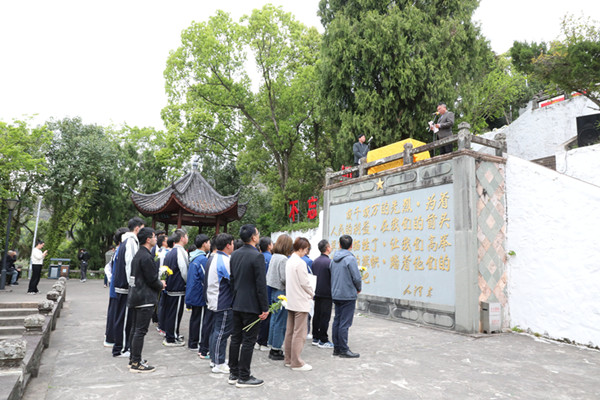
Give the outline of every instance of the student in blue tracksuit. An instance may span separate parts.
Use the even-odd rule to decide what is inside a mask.
[[[188,271],[189,260],[187,252],[185,248],[188,242],[188,236],[184,229],[177,229],[173,235],[174,246],[172,250],[167,253],[164,260],[164,264],[172,270],[173,274],[168,276],[166,280],[166,288],[163,293],[163,324],[162,328],[165,332],[165,338],[162,344],[170,347],[175,346],[183,346],[185,343],[179,333],[179,329],[185,305],[186,284]]]
[[[207,309],[204,294],[205,269],[208,258],[207,254],[210,250],[210,241],[207,235],[200,234],[195,237],[195,245],[197,250],[190,254],[190,262],[188,270],[188,275],[186,287],[186,304],[192,311],[189,324],[188,348],[199,351],[199,356],[203,358],[208,358],[209,346],[209,338],[212,325],[212,312]]]
[[[107,347],[113,347],[115,343],[114,334],[115,307],[117,295],[116,295],[113,276],[114,270],[114,263],[118,253],[122,239],[123,234],[129,231],[125,227],[117,229],[113,239],[116,245],[115,250],[111,257],[109,268],[106,272],[107,283],[109,284],[109,301],[107,313],[107,319],[106,324],[104,346]]]
[[[143,228],[145,223],[140,217],[134,217],[128,223],[129,232],[123,234],[119,252],[113,263],[112,279],[116,293],[114,317],[114,344],[112,353],[115,358],[120,356],[129,358],[129,354],[131,322],[131,315],[128,311],[127,304],[127,298],[129,291],[129,285],[131,270],[131,262],[138,250],[139,244],[137,237],[139,230]]]
[[[212,255],[207,264],[205,280],[205,295],[208,309],[214,313],[213,322],[213,327],[209,343],[211,363],[215,365],[212,370],[215,373],[228,373],[229,369],[225,361],[225,357],[227,346],[227,340],[231,334],[232,324],[232,309],[233,297],[230,284],[230,256],[233,251],[234,243],[234,239],[232,235],[225,233],[221,233],[215,237],[215,245],[217,252]]]

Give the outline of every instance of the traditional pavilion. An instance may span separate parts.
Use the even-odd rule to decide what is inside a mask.
[[[222,196],[203,178],[197,168],[197,163],[194,159],[192,163],[192,171],[162,190],[152,194],[145,194],[139,193],[130,188],[132,193],[131,198],[136,208],[145,216],[152,216],[152,227],[156,229],[156,222],[164,222],[166,232],[169,225],[176,225],[178,229],[184,226],[198,226],[202,232],[202,226],[214,226],[218,235],[222,227],[226,233],[228,223],[241,219],[247,210],[247,204],[238,204],[238,193],[230,196]]]

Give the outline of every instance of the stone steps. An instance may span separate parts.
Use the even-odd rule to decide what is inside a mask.
[[[7,317],[24,316],[26,316],[32,314],[37,314],[38,312],[37,305],[33,308],[0,308],[0,319],[3,319]]]
[[[0,338],[4,339],[8,336],[18,336],[20,337],[25,331],[25,329],[23,325],[19,326],[0,326]]]
[[[14,303],[6,302],[4,303],[0,303],[0,310],[5,309],[16,309],[29,308],[33,308],[37,309],[37,302],[28,302]]]
[[[20,315],[19,316],[15,316],[5,317],[0,318],[0,327],[7,326],[22,326],[24,322],[26,316]]]

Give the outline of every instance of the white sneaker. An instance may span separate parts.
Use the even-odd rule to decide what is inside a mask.
[[[313,339],[313,335],[309,333],[306,338],[307,340],[311,340]]]
[[[116,357],[123,358],[129,358],[130,356],[130,352],[128,351],[124,351],[126,352],[123,352],[119,355]]]
[[[312,366],[310,365],[305,363],[304,365],[300,367],[296,367],[292,368],[291,369],[295,371],[308,371],[312,370]]]
[[[260,347],[259,343],[255,343],[254,348],[254,350],[259,350],[260,348]]]
[[[270,347],[262,345],[260,345],[259,348],[260,351],[270,351]]]
[[[212,368],[212,372],[214,373],[218,373],[229,374],[230,372],[230,370],[227,364],[218,364],[220,365],[216,365]]]
[[[114,345],[114,343],[110,343],[106,341],[104,341],[103,346],[106,347],[113,347]]]

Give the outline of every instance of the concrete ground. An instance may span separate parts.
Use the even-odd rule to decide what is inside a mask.
[[[111,357],[111,348],[103,347],[108,292],[99,280],[89,280],[85,283],[70,279],[67,288],[67,301],[51,338],[50,347],[44,351],[39,376],[31,381],[24,396],[25,400],[54,399],[187,399],[191,398],[214,399],[243,398],[253,399],[420,399],[600,399],[600,351],[542,340],[514,333],[468,336],[356,314],[350,333],[350,348],[362,356],[358,359],[342,359],[331,356],[331,351],[306,344],[302,356],[314,369],[308,372],[297,372],[284,367],[282,362],[269,360],[266,352],[254,351],[251,374],[266,381],[263,387],[242,389],[227,384],[227,376],[211,373],[207,362],[185,347],[168,348],[161,345],[162,339],[152,326],[146,338],[143,356],[158,369],[152,374],[133,374],[128,371],[127,359]],[[28,296],[18,290],[0,294],[0,301],[17,301],[21,297],[28,300],[42,296]],[[186,336],[189,314],[186,310],[180,332]],[[43,279],[39,290],[47,290],[54,281]]]

